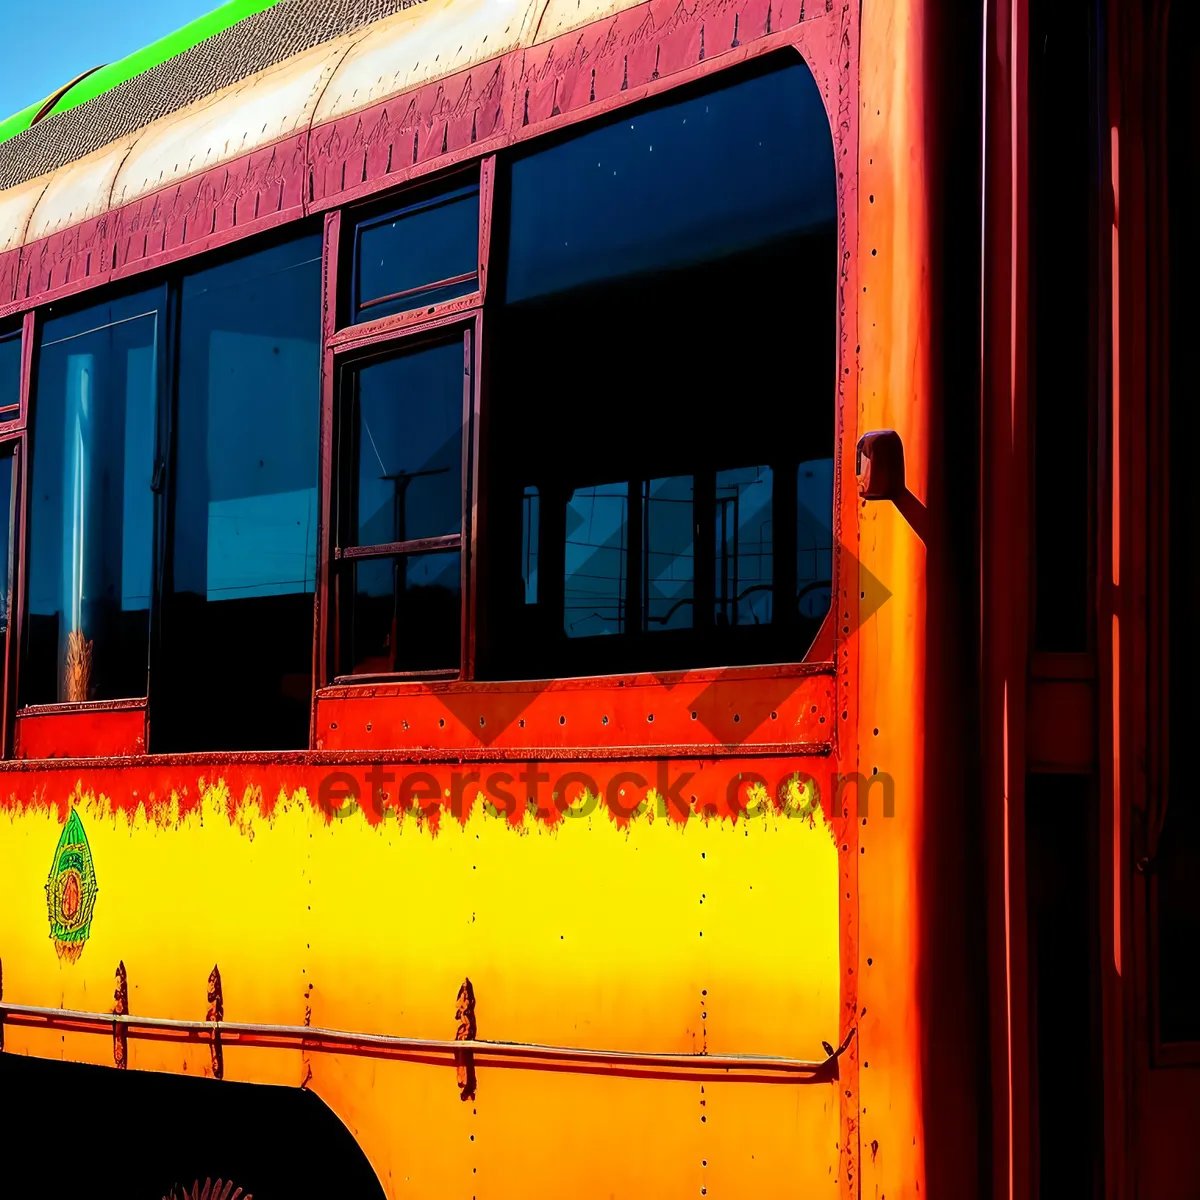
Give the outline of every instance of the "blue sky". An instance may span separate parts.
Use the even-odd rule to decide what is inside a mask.
[[[5,36],[9,50],[0,74],[0,120],[43,97],[87,69],[115,61],[218,7],[223,0],[55,0],[43,4],[26,0],[3,0]]]

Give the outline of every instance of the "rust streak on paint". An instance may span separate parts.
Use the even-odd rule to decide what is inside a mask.
[[[115,975],[114,1003],[113,1012],[114,1016],[124,1016],[129,1014],[128,987],[126,968],[124,962],[120,960]],[[113,1021],[113,1047],[114,1063],[117,1068],[124,1069],[128,1066],[127,1029],[123,1022]]]
[[[219,967],[215,965],[209,977],[207,994],[208,1006],[206,1021],[217,1023],[224,1020],[224,1010],[222,984]],[[213,1076],[218,1079],[223,1078],[223,1052],[219,1030],[214,1030],[211,1043],[211,1062]]]
[[[473,987],[468,976],[461,985],[456,1002],[456,1012],[457,1026],[455,1036],[456,1041],[476,1041],[477,1025],[475,1011],[475,997]],[[461,1101],[474,1100],[476,1091],[476,1077],[473,1051],[464,1051],[455,1055],[458,1083]]]

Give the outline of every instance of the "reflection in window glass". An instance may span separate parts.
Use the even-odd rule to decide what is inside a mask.
[[[628,484],[618,483],[581,488],[573,492],[566,506],[565,550],[564,627],[568,637],[584,637],[624,632],[627,577]]]
[[[768,466],[719,471],[716,478],[716,620],[718,625],[764,625],[771,623],[773,575],[772,471]]]
[[[523,504],[522,539],[522,581],[524,592],[524,603],[528,605],[536,604],[538,593],[538,547],[540,508],[540,499],[537,487],[526,487],[524,491]]]
[[[453,670],[459,667],[461,634],[461,556],[458,551],[351,560],[348,565],[352,580],[352,615],[350,624],[349,669],[350,674],[380,674]]]
[[[164,668],[156,682],[155,749],[181,750],[302,747],[308,744],[313,606],[316,566],[319,400],[320,237],[305,237],[184,277],[181,299],[173,538],[163,622]]]
[[[796,600],[800,616],[812,620],[820,620],[828,610],[832,593],[833,547],[831,497],[833,493],[833,459],[825,458],[800,463],[797,470],[797,583]]]
[[[11,334],[0,334],[0,421],[10,421],[19,415],[22,347],[22,339],[19,331]]]
[[[12,504],[14,457],[12,447],[0,447],[0,635],[7,631],[11,601],[12,578],[10,552],[12,541]]]
[[[357,514],[355,546],[373,546],[459,533],[462,527],[462,449],[464,398],[464,352],[461,334],[454,339],[364,366],[357,373]]]
[[[643,485],[644,559],[645,601],[643,607],[643,625],[648,630],[687,628],[693,624],[694,586],[693,517],[693,481],[691,475],[649,480]]]
[[[29,608],[21,682],[23,704],[112,699],[145,696],[154,529],[154,496],[151,489],[155,452],[160,292],[144,293],[45,322],[39,349],[29,526]]]
[[[439,303],[470,293],[478,289],[479,188],[476,184],[413,204],[400,212],[361,224],[358,229],[353,323],[357,323]]]
[[[564,142],[519,159],[513,164],[509,265],[505,298],[509,304],[630,275],[676,269],[707,260],[722,258],[831,225],[836,215],[828,123],[820,97],[804,67],[796,67],[671,103],[633,117],[620,117]]]

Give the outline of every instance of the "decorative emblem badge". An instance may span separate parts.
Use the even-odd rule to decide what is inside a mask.
[[[91,852],[79,815],[71,810],[57,845],[46,889],[51,930],[50,934],[60,958],[72,963],[78,959],[90,934],[90,926],[98,890]]]

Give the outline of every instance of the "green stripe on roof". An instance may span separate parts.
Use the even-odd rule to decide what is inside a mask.
[[[246,17],[272,7],[279,0],[229,0],[225,4],[144,48],[90,74],[60,97],[47,117],[78,106],[186,51],[215,34],[219,33]],[[30,127],[34,117],[45,102],[45,97],[0,123],[0,143],[7,141]]]

